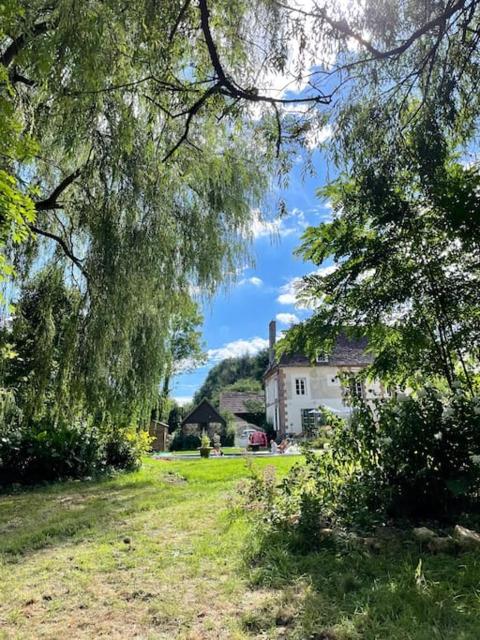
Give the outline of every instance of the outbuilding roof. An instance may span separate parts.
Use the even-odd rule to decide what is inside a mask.
[[[252,413],[252,409],[247,406],[252,402],[257,402],[263,405],[265,400],[263,393],[251,392],[241,392],[228,391],[220,393],[220,411],[227,411],[235,415]]]
[[[208,400],[204,399],[182,420],[182,426],[186,424],[197,424],[218,423],[226,425],[226,421]]]

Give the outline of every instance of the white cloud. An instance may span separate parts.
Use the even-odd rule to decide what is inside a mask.
[[[317,275],[323,277],[324,277],[331,274],[337,269],[338,265],[336,264],[332,264],[332,265],[321,267],[315,271],[310,273],[309,275]]]
[[[260,337],[255,337],[250,339],[240,339],[226,344],[219,348],[207,350],[207,355],[209,360],[218,361],[228,358],[235,358],[244,355],[254,355],[268,346],[268,340]]]
[[[303,282],[302,278],[296,277],[291,279],[285,284],[281,286],[279,292],[280,294],[277,298],[277,302],[283,305],[297,305],[297,297],[299,290],[302,286]]]
[[[312,150],[318,147],[323,144],[332,137],[333,133],[333,129],[331,125],[328,124],[321,128],[322,129],[313,128],[308,132],[305,138],[306,145],[308,149]]]
[[[192,402],[193,398],[192,396],[174,396],[174,400],[180,405],[183,406]]]
[[[274,238],[281,236],[290,235],[294,230],[285,229],[283,219],[277,218],[270,220],[263,218],[259,210],[255,210],[253,220],[250,228],[250,232],[254,239],[266,237]]]
[[[175,362],[173,368],[175,375],[177,375],[191,372],[202,367],[205,362],[203,358],[200,360],[188,357],[182,359]]]
[[[310,214],[314,215],[320,218],[321,222],[330,222],[333,218],[333,203],[329,200],[325,200],[320,204],[315,206],[306,211]]]
[[[241,285],[250,284],[256,287],[260,287],[263,285],[263,281],[260,277],[253,276],[249,278],[245,278],[239,281],[239,285]]]
[[[277,302],[282,305],[293,305],[299,309],[312,309],[315,305],[313,302],[310,304],[306,301],[299,300],[299,295],[304,285],[304,280],[300,277],[293,277],[278,289],[280,294],[277,298]],[[338,265],[335,264],[322,267],[308,274],[309,275],[317,275],[323,277],[329,275],[335,271]]]
[[[276,320],[280,323],[284,325],[291,325],[300,322],[299,318],[294,314],[292,313],[278,313],[276,316]]]
[[[288,217],[293,220],[295,226],[300,229],[303,230],[310,226],[303,211],[295,207],[290,213]]]
[[[282,217],[278,217],[273,219],[265,219],[259,210],[254,210],[252,223],[250,227],[249,232],[254,239],[269,237],[272,239],[286,237],[300,233],[310,225],[307,220],[304,212],[298,208],[293,208],[288,214]]]
[[[333,129],[331,125],[327,124],[318,131],[317,137],[319,144],[323,143],[327,140],[332,137],[333,133]]]

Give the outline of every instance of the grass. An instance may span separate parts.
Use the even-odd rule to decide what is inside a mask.
[[[70,482],[2,496],[0,502],[0,638],[61,638],[67,634],[73,639],[110,638],[181,639],[196,640],[202,638],[247,638],[241,623],[241,616],[251,597],[246,577],[240,577],[243,544],[247,533],[245,524],[228,518],[228,509],[237,481],[248,474],[244,459],[165,461],[148,460],[140,471],[101,481]],[[276,464],[285,473],[294,460],[282,459]],[[269,460],[258,460],[255,465],[266,466]]]
[[[164,461],[148,460],[140,471],[105,480],[66,483],[0,496],[0,639],[34,638],[117,639],[239,640],[276,638],[326,640],[477,640],[480,636],[480,559],[476,553],[453,556],[424,554],[418,547],[390,548],[377,555],[355,551],[346,555],[326,548],[306,556],[292,555],[282,540],[271,540],[256,557],[256,566],[245,567],[245,547],[257,547],[245,522],[228,517],[237,482],[248,473],[243,459]],[[275,458],[254,460],[259,468],[274,463],[280,475],[286,473],[296,458]]]
[[[240,447],[222,447],[223,454],[241,454],[245,452],[245,449]],[[199,457],[199,449],[193,450],[181,450],[172,452],[172,456],[180,455],[184,456],[185,455],[190,455],[194,456]]]
[[[415,543],[405,547],[394,544],[377,553],[352,549],[341,553],[332,548],[324,548],[317,552],[305,555],[293,555],[282,541],[270,540],[251,575],[250,586],[266,586],[280,593],[290,593],[289,607],[295,620],[288,637],[296,640],[311,638],[318,640],[478,640],[480,636],[480,560],[478,552],[453,556],[442,554],[435,555],[425,552]],[[260,621],[265,618],[260,609],[257,616]]]

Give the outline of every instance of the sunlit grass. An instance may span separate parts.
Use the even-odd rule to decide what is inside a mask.
[[[0,638],[59,638],[68,633],[74,638],[95,638],[103,635],[110,638],[194,638],[197,631],[203,637],[219,637],[219,629],[225,627],[232,638],[247,638],[238,621],[244,595],[248,589],[245,579],[240,577],[241,551],[246,533],[245,524],[228,519],[228,509],[237,481],[248,473],[244,458],[224,460],[158,461],[148,460],[140,471],[101,481],[68,482],[0,497]],[[286,472],[293,460],[278,460],[278,466]],[[260,459],[256,464],[263,466],[269,462]]]
[[[475,553],[453,556],[424,554],[416,545],[389,548],[377,555],[353,550],[347,555],[328,548],[306,556],[293,555],[280,540],[271,540],[269,546],[261,546],[243,520],[229,517],[237,482],[249,473],[244,459],[147,461],[140,471],[100,481],[71,482],[0,496],[0,638],[129,638],[194,640],[272,638],[327,640],[473,640],[480,638],[480,559]],[[261,467],[274,463],[282,476],[297,459],[279,457],[254,460]],[[414,573],[422,557],[422,581]],[[247,562],[252,550],[257,552],[254,564]]]

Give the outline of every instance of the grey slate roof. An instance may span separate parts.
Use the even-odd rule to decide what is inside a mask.
[[[227,411],[233,414],[246,414],[250,413],[249,409],[245,406],[245,402],[253,401],[260,402],[263,406],[265,399],[263,393],[247,392],[231,392],[227,391],[220,394],[220,412]]]
[[[365,366],[372,363],[373,359],[371,355],[366,353],[367,339],[352,339],[343,334],[340,334],[332,351],[328,356],[328,362],[322,363],[312,363],[308,357],[301,353],[283,354],[280,358],[267,368],[266,375],[274,367],[278,365],[286,367],[303,366],[314,366],[318,367],[327,366]]]

